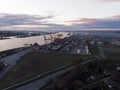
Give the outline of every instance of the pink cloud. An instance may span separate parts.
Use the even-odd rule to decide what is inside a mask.
[[[120,15],[117,15],[115,16],[110,17],[113,19],[120,19]]]
[[[72,21],[67,21],[67,23],[74,24],[90,24],[96,22],[96,19],[92,19],[84,18],[80,18],[82,19],[70,20]]]
[[[120,15],[115,15],[117,16],[113,16],[108,18],[100,18],[102,19],[98,18],[100,19],[95,19],[83,18],[69,21],[67,21],[68,24],[69,22],[71,26],[77,27],[90,28],[94,28],[94,29],[98,28],[102,29],[100,28],[106,29],[104,28],[108,29],[112,28],[116,29],[120,28]]]

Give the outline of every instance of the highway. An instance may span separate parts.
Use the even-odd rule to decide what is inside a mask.
[[[73,67],[68,67],[70,68],[67,68],[58,72],[55,73],[44,78],[36,80],[32,82],[18,88],[15,90],[38,90],[38,89],[43,87],[45,85],[51,80],[58,76],[63,74],[71,70],[72,68]],[[82,64],[86,64],[90,62],[96,61],[96,59],[88,59],[90,60],[86,60],[82,62]],[[101,47],[99,46],[100,57],[101,55],[103,59],[103,56],[104,58],[103,52]],[[17,84],[10,87],[13,87],[19,85],[19,83]],[[20,83],[23,83],[27,81],[30,81],[28,80],[24,81]],[[8,90],[7,87],[6,89],[2,89],[4,90]],[[39,77],[42,75],[38,75]],[[45,71],[45,73],[46,73],[46,72]],[[8,86],[8,88],[9,88],[9,87]]]
[[[58,76],[63,74],[71,70],[73,67],[71,67],[73,66],[69,67],[60,71],[57,72],[44,78],[36,80],[30,83],[29,82],[30,81],[33,79],[30,79],[22,82],[9,87],[2,90],[9,90],[9,88],[13,88],[22,84],[25,82],[27,82],[29,83],[27,84],[22,86],[14,90],[38,90],[38,89],[43,87],[44,86],[51,80]],[[83,60],[82,65],[83,65],[96,60],[97,59],[92,59],[84,61]],[[34,79],[38,78],[38,77],[34,77],[36,78],[32,78]],[[42,75],[37,75],[40,77]],[[54,71],[52,70],[48,72]],[[47,73],[46,71],[45,73]],[[43,74],[44,74],[44,73],[43,72]]]
[[[16,89],[14,90],[37,90],[41,88],[47,84],[48,82],[49,84],[49,81],[57,77],[58,76],[63,74],[71,70],[72,69],[72,65],[71,67],[65,69],[55,73],[46,77],[35,81],[31,83]],[[41,76],[40,74],[39,76]],[[6,90],[5,88],[4,90]]]

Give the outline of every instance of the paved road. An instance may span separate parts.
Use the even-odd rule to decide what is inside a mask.
[[[25,50],[21,52],[14,54],[10,56],[8,56],[4,58],[0,59],[0,61],[6,61],[4,62],[8,64],[8,66],[6,67],[1,71],[0,72],[0,79],[14,66],[17,62],[18,61],[20,60],[20,57],[32,51],[31,49],[26,49],[28,50]]]
[[[71,70],[72,68],[73,67],[68,67],[70,68],[67,68],[58,72],[55,73],[42,79],[37,80],[31,83],[16,89],[14,90],[37,90],[41,88],[46,85],[49,81],[57,77],[58,76],[63,74]]]
[[[71,70],[72,68],[73,67],[68,67],[70,68],[67,68],[61,71],[55,73],[51,75],[41,79],[35,81],[25,85],[21,87],[16,89],[17,90],[37,90],[47,84],[49,80],[50,81],[52,79],[53,79],[58,76],[65,73],[66,72]],[[82,64],[86,64],[90,62],[96,61],[96,59],[89,59],[91,60],[87,60],[83,62],[82,63]],[[8,89],[3,89],[6,90]]]
[[[71,70],[73,67],[72,66],[70,67],[55,73],[51,75],[41,79],[35,81],[31,83],[25,85],[21,87],[16,89],[17,90],[38,90],[38,89],[43,87],[45,85],[51,80],[58,76],[63,74]],[[90,62],[94,61],[97,59],[92,59],[90,60],[85,61],[81,64],[86,64]],[[6,90],[8,89],[3,89]]]
[[[16,90],[38,90],[39,88],[42,88],[44,85],[46,85],[51,79],[54,79],[56,77],[65,73],[65,72],[70,71],[72,69],[72,67],[70,67],[55,73],[49,76],[45,77],[45,78],[40,79],[26,85],[22,86],[23,87],[17,88]],[[102,58],[106,58],[104,56],[102,48],[99,46],[99,52],[100,52],[100,55]],[[82,64],[86,64],[90,62],[96,61],[96,59],[90,59],[90,60],[85,61]],[[100,82],[105,79],[103,79],[99,81],[97,81],[97,82]],[[106,78],[105,78],[106,79]],[[95,82],[96,83],[96,82]],[[94,83],[93,83],[94,84]],[[90,85],[91,85],[91,84]],[[89,85],[88,85],[89,86]]]

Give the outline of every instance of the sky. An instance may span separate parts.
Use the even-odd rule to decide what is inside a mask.
[[[39,30],[48,31],[67,30],[120,30],[120,0],[0,0],[0,30]]]

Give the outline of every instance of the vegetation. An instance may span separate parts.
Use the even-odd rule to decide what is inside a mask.
[[[115,72],[116,63],[119,63],[120,65],[119,61],[115,60],[114,62],[114,60],[104,59],[100,59],[96,60],[96,61],[85,64],[84,65],[79,62],[75,64],[74,63],[74,68],[70,71],[62,75],[57,77],[54,79],[49,83],[45,86],[39,89],[40,90],[113,90],[115,89],[111,89],[106,85],[108,84],[103,83],[102,79],[104,79],[108,77],[112,74],[112,70],[114,70],[113,72]],[[115,74],[114,78],[112,76],[112,79],[110,78],[108,79],[112,81],[115,77],[116,79],[117,78],[117,74],[119,75],[119,73],[116,73]],[[104,72],[110,72],[106,74]],[[99,83],[97,82],[100,81]],[[117,88],[116,90],[118,90]]]
[[[88,45],[88,48],[91,54],[94,55],[99,55],[99,50],[98,46],[94,45],[96,46]]]
[[[109,41],[105,41],[107,42],[104,42],[102,47],[105,48],[110,48],[119,49],[120,47],[116,45],[114,45]]]
[[[84,54],[84,56],[78,55],[65,54],[51,53],[34,52],[33,52],[31,53],[30,53],[20,58],[22,59],[10,70],[0,82],[0,88],[1,88],[5,87],[4,88],[19,82],[29,79],[35,76],[44,72],[49,71],[61,66],[67,65],[76,61],[77,60],[78,60],[82,59],[86,57]]]
[[[103,48],[105,48],[104,52],[104,56],[105,54],[106,58],[113,59],[120,59],[120,50],[119,52],[120,47],[116,45],[114,45],[109,42],[105,42],[103,45]]]
[[[106,58],[113,59],[120,59],[120,53],[116,53],[108,52],[104,52],[104,53],[106,57]]]

